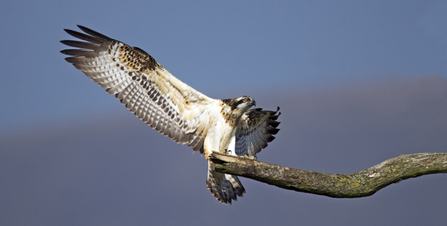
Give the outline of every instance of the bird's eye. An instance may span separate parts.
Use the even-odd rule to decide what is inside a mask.
[[[248,102],[248,98],[246,98],[245,97],[244,102]]]

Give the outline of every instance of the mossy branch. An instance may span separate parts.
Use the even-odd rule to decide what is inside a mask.
[[[241,176],[280,187],[286,189],[338,198],[349,198],[370,196],[379,190],[393,183],[410,178],[418,177],[424,175],[440,173],[447,173],[447,153],[423,153],[403,155],[387,160],[375,166],[356,173],[343,175],[322,173],[302,170],[276,165],[239,157],[226,155],[213,152],[209,159],[214,162],[216,171]]]

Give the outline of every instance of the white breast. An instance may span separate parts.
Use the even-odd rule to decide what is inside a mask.
[[[224,153],[223,152],[229,148],[231,142],[234,144],[230,148],[234,152],[235,135],[236,129],[231,127],[227,124],[223,118],[219,117],[219,120],[215,121],[213,126],[209,129],[204,141],[204,152],[206,159],[210,155],[212,151]]]

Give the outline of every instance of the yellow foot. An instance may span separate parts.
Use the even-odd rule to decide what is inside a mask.
[[[246,155],[242,156],[239,157],[243,158],[250,159],[252,160],[255,160],[255,156],[251,156]]]

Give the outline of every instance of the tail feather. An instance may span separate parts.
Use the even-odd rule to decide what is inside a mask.
[[[208,172],[206,184],[208,188],[218,201],[224,204],[231,204],[233,200],[237,201],[237,196],[242,197],[245,190],[238,178],[238,177],[233,175],[220,173],[214,170],[214,164],[208,161]]]

